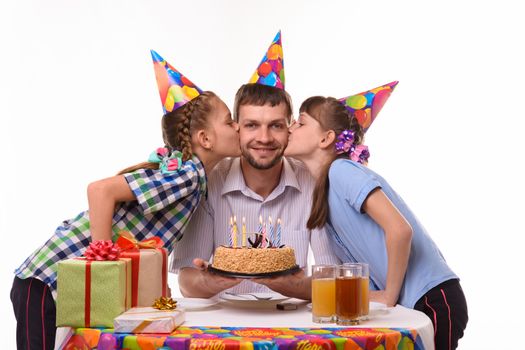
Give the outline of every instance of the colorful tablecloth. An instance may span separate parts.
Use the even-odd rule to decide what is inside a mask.
[[[63,349],[70,350],[85,350],[92,349],[105,350],[112,349],[147,350],[153,349],[172,350],[360,350],[387,350],[424,349],[421,339],[414,330],[394,328],[251,328],[229,327],[180,327],[169,335],[165,335],[113,333],[112,329],[99,329],[77,328]]]

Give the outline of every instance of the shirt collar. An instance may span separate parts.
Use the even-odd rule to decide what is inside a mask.
[[[246,193],[247,191],[251,191],[247,186],[243,175],[239,157],[233,159],[230,169],[226,177],[221,193],[222,196],[230,192],[239,191]],[[289,186],[301,191],[301,188],[295,172],[290,163],[284,156],[283,159],[283,169],[280,180],[276,188],[272,192],[269,197],[274,197],[271,195],[277,191],[283,192],[286,187]]]

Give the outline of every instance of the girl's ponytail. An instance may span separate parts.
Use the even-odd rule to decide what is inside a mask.
[[[159,163],[147,162],[143,162],[126,168],[118,172],[117,175],[121,175],[135,171],[141,169],[151,169],[155,170],[159,169]]]

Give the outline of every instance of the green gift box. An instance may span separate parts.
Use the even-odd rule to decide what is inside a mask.
[[[113,261],[90,261],[82,258],[65,260],[58,263],[57,290],[57,315],[56,319],[57,327],[63,326],[78,327],[113,327],[113,319],[131,307],[131,259],[121,259]]]

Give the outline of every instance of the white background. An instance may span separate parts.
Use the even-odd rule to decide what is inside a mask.
[[[306,97],[316,94],[344,97],[399,79],[400,83],[366,136],[372,153],[370,167],[386,177],[418,215],[461,280],[468,300],[470,320],[460,349],[508,348],[522,339],[517,322],[522,313],[523,245],[523,171],[519,168],[524,156],[523,95],[524,74],[523,35],[525,27],[518,1],[386,1],[186,1],[90,0],[2,1],[0,7],[0,166],[1,290],[1,312],[8,321],[2,330],[4,349],[15,349],[15,323],[9,298],[13,270],[54,232],[56,225],[87,208],[86,187],[90,181],[113,175],[124,167],[143,161],[154,148],[161,145],[160,120],[162,112],[148,49],[154,49],[203,89],[215,90],[231,108],[236,88],[247,82],[277,31],[282,29],[286,77],[286,88],[295,100],[295,112]],[[498,337],[497,344],[486,341],[491,336]]]

